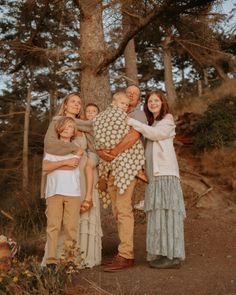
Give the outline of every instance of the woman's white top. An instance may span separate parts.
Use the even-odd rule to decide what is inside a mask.
[[[74,196],[76,197],[81,196],[80,183],[80,173],[79,166],[74,169],[70,170],[55,170],[47,174],[47,180],[46,185],[45,198],[51,197],[52,196],[58,194],[66,196]],[[44,160],[51,161],[59,161],[69,159],[76,157],[78,158],[79,157],[72,154],[69,154],[61,156],[45,153],[44,158]]]
[[[136,130],[141,133],[144,137],[152,141],[153,141],[153,176],[168,175],[173,175],[179,177],[179,168],[174,147],[173,142],[174,137],[176,133],[175,132],[175,125],[172,114],[167,114],[162,120],[158,121],[155,126],[149,126],[131,118],[128,118],[128,125],[132,126]]]

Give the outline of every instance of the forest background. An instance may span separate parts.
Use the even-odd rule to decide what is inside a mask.
[[[44,231],[45,225],[45,204],[40,198],[41,165],[43,153],[43,139],[49,123],[62,99],[68,92],[79,91],[84,103],[95,102],[103,110],[110,102],[112,92],[119,88],[123,88],[133,84],[139,85],[143,100],[147,91],[158,88],[165,90],[177,122],[177,145],[189,145],[192,153],[201,163],[200,171],[203,175],[217,178],[219,182],[227,186],[230,193],[230,200],[236,204],[235,144],[236,136],[236,72],[235,5],[228,1],[206,0],[180,0],[176,1],[164,0],[159,1],[149,0],[124,1],[120,0],[67,0],[43,0],[1,1],[0,12],[0,74],[2,78],[0,96],[0,192],[0,233],[13,237],[21,244]],[[231,9],[225,14],[223,10],[225,4],[230,4]],[[179,155],[181,164],[181,151]]]

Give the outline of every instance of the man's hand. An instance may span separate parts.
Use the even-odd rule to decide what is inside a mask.
[[[109,153],[115,157],[119,154],[123,152],[127,149],[131,147],[135,144],[138,139],[140,139],[141,135],[140,133],[133,128],[130,129],[130,130],[124,137],[118,145],[116,145],[113,149],[109,150]]]
[[[110,162],[116,157],[110,154],[110,150],[106,149],[101,149],[103,150],[96,150],[97,153],[100,158],[108,162]]]

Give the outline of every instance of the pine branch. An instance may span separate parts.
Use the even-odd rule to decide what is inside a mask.
[[[179,45],[183,48],[184,48],[184,50],[190,54],[190,57],[191,55],[193,59],[202,67],[203,67],[203,65],[200,61],[198,57],[187,47],[180,41],[178,40],[176,40]]]
[[[111,0],[108,4],[104,4],[103,6],[103,10],[108,9],[106,8],[110,8],[118,3],[120,3],[120,0]]]
[[[42,14],[40,16],[36,29],[33,30],[29,39],[27,42],[27,44],[32,46],[33,42],[36,37],[39,30],[43,22],[45,16],[47,12],[49,4],[49,0],[47,0],[43,10],[42,9]],[[24,54],[20,61],[10,73],[18,72],[25,63],[27,58],[26,54]]]
[[[104,57],[102,61],[98,67],[96,73],[99,74],[105,70],[106,70],[110,63],[114,62],[123,52],[127,44],[135,35],[146,27],[150,22],[159,17],[162,18],[169,18],[169,17],[173,18],[173,16],[178,16],[179,14],[188,13],[190,9],[196,8],[201,6],[205,6],[214,2],[214,0],[206,0],[190,1],[183,5],[178,5],[178,1],[171,1],[169,0],[164,2],[164,4],[160,6],[156,5],[156,7],[148,14],[144,17],[137,17],[137,15],[130,15],[132,22],[132,26],[125,32],[121,41],[117,49],[111,48],[104,53]]]
[[[81,66],[79,65],[75,65],[71,67],[67,67],[65,66],[61,68],[61,69],[56,72],[56,74],[61,75],[59,74],[63,74],[63,73],[71,70],[75,71],[79,71],[81,70]]]
[[[198,47],[214,52],[224,55],[229,56],[229,54],[225,52],[211,48],[210,47],[201,45],[197,43],[193,42],[183,39],[178,39],[181,42],[193,45],[194,46]],[[176,37],[175,40],[177,40],[177,39]]]
[[[24,114],[25,112],[26,111],[23,111],[19,112],[12,112],[7,114],[1,115],[0,114],[0,118],[5,117],[7,117],[15,115]]]

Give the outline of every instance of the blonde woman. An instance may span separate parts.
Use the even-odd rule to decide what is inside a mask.
[[[82,120],[84,119],[84,114],[82,101],[78,93],[69,93],[64,99],[59,109],[58,115],[52,120],[45,137],[44,146],[45,152],[56,155],[63,155],[77,152],[79,148],[83,148],[84,152],[79,164],[80,172],[81,194],[81,200],[83,201],[86,195],[86,184],[85,167],[88,159],[87,154],[88,143],[91,143],[90,137],[86,137],[84,132],[91,131],[91,122]],[[101,241],[102,235],[100,215],[99,197],[96,189],[94,186],[92,198],[93,204],[92,209],[80,215],[80,222],[78,226],[77,242],[84,262],[84,267],[92,267],[101,263],[101,248],[102,250]],[[77,126],[77,131],[76,136],[72,142],[60,142],[55,131],[55,122],[62,116],[72,117],[75,121]],[[57,255],[59,259],[62,249],[62,243],[60,243]],[[94,182],[95,184],[98,177],[96,169],[94,169]],[[42,264],[45,265],[45,259],[47,254],[46,252]],[[63,240],[63,235],[61,235],[60,240]]]

